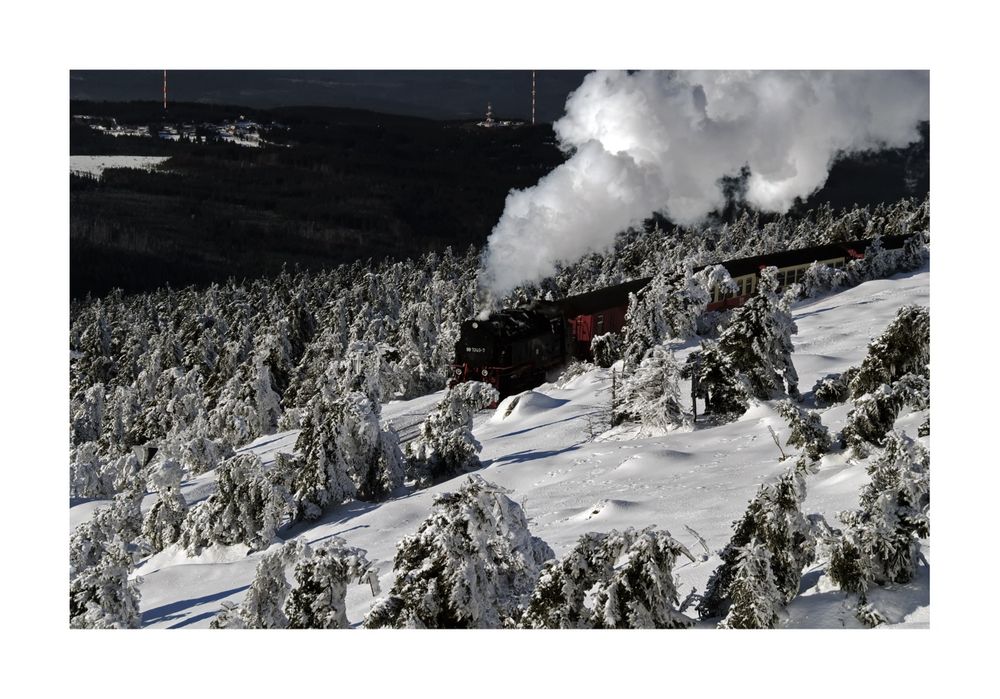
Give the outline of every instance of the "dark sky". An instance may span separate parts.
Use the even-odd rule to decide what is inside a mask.
[[[358,108],[438,119],[482,118],[489,100],[498,118],[528,118],[530,114],[531,71],[404,71],[326,70],[293,71],[283,70],[168,70],[168,96],[172,101],[205,102],[262,107],[316,105]],[[160,100],[162,95],[162,70],[81,70],[70,72],[70,98],[91,100]],[[586,71],[536,71],[536,104],[538,122],[551,122],[561,117],[567,95],[579,86]]]

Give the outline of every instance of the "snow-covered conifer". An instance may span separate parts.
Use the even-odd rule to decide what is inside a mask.
[[[930,320],[928,308],[910,304],[899,309],[895,318],[881,335],[869,343],[867,355],[850,382],[851,394],[856,397],[875,392],[884,384],[890,385],[905,374],[910,373],[927,377],[928,370],[930,343]]]
[[[786,394],[797,396],[798,377],[791,359],[793,348],[791,337],[798,330],[788,309],[787,300],[777,294],[776,268],[770,267],[761,271],[758,292],[736,311],[726,328],[720,334],[718,348],[729,360],[741,376],[750,395],[760,400],[767,400]]]
[[[690,420],[682,408],[679,383],[680,369],[670,348],[664,345],[658,345],[649,350],[639,365],[623,382],[621,398],[614,410],[613,423],[618,424],[628,421],[635,421],[655,429],[668,430],[689,426]]]
[[[736,559],[728,589],[730,604],[727,615],[719,624],[719,628],[753,629],[774,628],[778,621],[778,613],[786,602],[784,594],[778,587],[773,572],[770,552],[764,544],[755,539],[746,545],[736,549]]]
[[[125,546],[131,546],[140,536],[142,525],[142,516],[140,505],[143,495],[142,490],[129,490],[115,496],[111,504],[96,510],[90,519],[78,525],[70,538],[70,568],[72,577],[98,564],[105,554],[107,546],[118,537]]]
[[[732,361],[719,347],[717,343],[710,341],[703,341],[701,351],[689,355],[683,376],[697,381],[697,396],[705,401],[705,412],[717,419],[725,421],[735,419],[746,411],[748,404],[747,393]]]
[[[105,414],[105,386],[101,383],[97,383],[88,388],[79,399],[71,402],[71,444],[80,444],[99,440],[103,434]]]
[[[394,562],[395,582],[388,596],[376,602],[364,622],[366,627],[467,628],[499,628],[518,614],[519,606],[531,593],[541,564],[554,555],[547,544],[530,534],[525,516],[520,506],[507,496],[507,491],[476,476],[471,476],[457,492],[436,495],[431,513],[419,526],[417,532],[399,542]]]
[[[872,480],[861,490],[859,510],[841,513],[840,518],[847,526],[843,539],[834,546],[829,574],[842,589],[863,595],[871,584],[905,583],[910,580],[915,569],[919,547],[918,539],[929,536],[929,451],[900,432],[891,432],[886,438],[883,450],[867,469]]]
[[[143,537],[154,553],[174,543],[181,537],[182,528],[187,512],[187,504],[181,492],[180,485],[184,475],[183,469],[177,460],[167,457],[156,462],[149,475],[149,485],[158,495],[158,499],[146,514],[143,524]]]
[[[313,551],[311,555],[296,562],[294,573],[295,585],[288,598],[284,608],[289,628],[317,628],[324,629],[348,627],[345,603],[347,585],[352,581],[374,581],[373,590],[377,591],[378,569],[371,566],[364,550],[347,546],[343,539],[335,537]]]
[[[289,488],[292,475],[278,465],[266,470],[257,454],[243,453],[218,466],[217,491],[206,500],[189,510],[183,525],[181,542],[189,551],[196,552],[202,548],[216,543],[226,545],[245,544],[253,550],[261,550],[271,543],[279,526],[294,517],[294,504]]]
[[[813,387],[813,391],[815,402],[818,407],[826,407],[842,403],[850,398],[849,382],[857,369],[850,368],[842,374],[829,374],[817,380]]]
[[[258,565],[254,578],[244,598],[239,605],[224,604],[221,612],[209,626],[215,629],[263,629],[288,627],[288,618],[284,610],[291,587],[288,577],[290,569],[300,560],[304,559],[311,553],[311,549],[303,539],[294,539],[265,554]]]
[[[742,550],[750,544],[759,544],[767,547],[772,574],[786,605],[798,592],[802,571],[815,557],[815,543],[810,522],[801,512],[800,505],[805,496],[804,473],[794,467],[784,473],[775,483],[762,485],[741,519],[733,523],[734,535],[720,554],[722,562],[709,579],[706,592],[698,606],[700,617],[726,616],[733,602],[732,586]]]
[[[584,534],[563,558],[545,563],[520,623],[524,628],[678,628],[688,626],[693,622],[677,610],[678,598],[673,579],[673,567],[679,554],[694,560],[689,551],[665,531],[650,527],[641,531],[631,530]]]
[[[396,433],[380,419],[379,406],[357,391],[338,398],[331,392],[324,391],[310,401],[296,445],[302,459],[294,470],[293,493],[302,515],[309,519],[317,518],[328,505],[340,503],[348,499],[381,500],[404,481],[405,464]]]
[[[790,433],[786,445],[801,447],[811,460],[818,460],[830,449],[831,441],[827,427],[823,424],[818,413],[800,408],[790,400],[786,400],[779,403],[777,407],[779,414],[789,423]]]
[[[882,445],[886,435],[892,428],[904,404],[903,396],[895,391],[890,385],[883,384],[875,390],[854,399],[854,407],[848,414],[846,422],[841,434],[841,443],[844,448],[851,448],[857,457],[865,458],[871,447]]]
[[[104,498],[109,497],[114,493],[113,480],[113,474],[109,471],[105,459],[101,457],[99,445],[95,442],[86,442],[75,447],[72,451],[70,457],[70,495],[74,497],[95,498]]]
[[[70,585],[70,628],[118,629],[139,628],[141,621],[139,607],[141,579],[129,580],[129,575],[134,567],[132,553],[123,538],[116,535],[114,539],[105,544],[102,557],[97,563],[80,571],[72,579]]]
[[[595,365],[604,368],[609,368],[622,357],[622,342],[620,333],[610,332],[600,335],[596,335],[592,338],[590,348],[592,357]]]
[[[421,425],[419,437],[408,444],[408,454],[412,460],[412,467],[422,483],[429,483],[435,480],[477,468],[480,464],[477,454],[481,446],[472,433],[473,417],[476,412],[497,401],[499,397],[497,390],[489,384],[475,381],[460,383],[449,389],[442,399]]]

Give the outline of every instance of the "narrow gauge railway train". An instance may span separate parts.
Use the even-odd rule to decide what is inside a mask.
[[[547,371],[562,365],[570,357],[589,358],[592,337],[611,332],[619,332],[624,328],[630,293],[638,293],[651,279],[644,278],[555,301],[538,300],[526,306],[495,313],[486,319],[469,319],[462,323],[452,366],[452,382],[479,380],[495,385],[502,398],[544,383]],[[742,305],[757,289],[761,268],[776,266],[781,289],[801,280],[810,265],[816,261],[840,269],[853,259],[862,259],[871,240],[857,240],[722,262],[737,286],[736,292],[724,294],[715,291],[707,310],[723,310]],[[893,249],[902,247],[908,236],[887,236],[882,239],[883,248]]]

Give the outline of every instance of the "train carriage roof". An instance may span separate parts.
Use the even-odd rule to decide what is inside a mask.
[[[758,272],[761,268],[771,266],[781,268],[807,264],[820,260],[847,256],[850,249],[862,255],[873,240],[873,238],[833,243],[821,246],[784,251],[765,255],[760,255],[715,263],[701,268],[720,264],[726,268],[732,278]],[[896,236],[883,236],[882,246],[887,249],[901,248],[909,237],[908,235],[898,235]]]
[[[621,306],[627,306],[630,293],[635,293],[648,284],[651,278],[641,278],[610,287],[603,288],[590,292],[564,298],[551,302],[559,308],[567,318],[604,311]]]

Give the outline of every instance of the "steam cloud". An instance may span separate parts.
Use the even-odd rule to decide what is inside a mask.
[[[565,116],[553,125],[561,148],[573,155],[530,189],[510,191],[502,215],[489,238],[480,285],[500,296],[522,283],[537,281],[553,273],[558,262],[573,262],[588,252],[610,248],[617,233],[659,211],[681,225],[694,223],[725,204],[718,180],[749,166],[747,201],[759,210],[786,212],[797,197],[805,197],[823,186],[837,153],[905,146],[919,138],[917,125],[929,115],[928,74],[924,71],[635,72],[591,72],[567,100]]]

